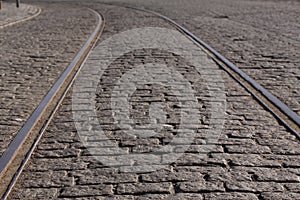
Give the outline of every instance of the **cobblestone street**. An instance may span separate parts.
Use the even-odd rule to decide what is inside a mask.
[[[105,28],[97,44],[85,62],[75,82],[43,136],[8,198],[13,199],[153,199],[251,199],[255,200],[300,199],[300,141],[293,135],[245,89],[216,64],[205,51],[164,20],[152,14],[101,2],[144,7],[165,14],[186,27],[217,50],[299,114],[300,106],[299,29],[297,11],[300,7],[299,2],[234,0],[224,1],[217,0],[161,1],[111,0],[69,3],[28,2],[41,10],[40,15],[28,21],[0,29],[0,55],[1,94],[0,135],[1,155],[15,135],[59,76],[72,60],[95,27],[96,19],[90,8],[104,16]],[[90,115],[90,110],[96,111]]]
[[[71,61],[76,53],[84,43],[93,29],[96,22],[94,14],[89,10],[74,6],[61,6],[43,3],[45,4],[36,4],[36,6],[44,10],[39,16],[23,23],[0,29],[0,52],[1,98],[0,131],[1,129],[0,142],[1,148],[0,155],[4,152],[10,142],[17,132],[28,118],[44,96]]]
[[[299,66],[300,60],[299,53],[300,49],[299,34],[299,12],[300,6],[297,0],[288,1],[272,0],[261,1],[257,0],[252,1],[242,0],[201,0],[200,2],[196,0],[182,1],[161,1],[157,0],[143,1],[130,0],[126,1],[118,0],[103,0],[100,2],[114,3],[143,7],[159,12],[175,20],[191,31],[226,57],[253,78],[260,84],[266,88],[300,115],[300,70]]]
[[[4,2],[1,9],[0,22],[0,28],[2,28],[19,23],[22,21],[31,19],[32,18],[33,18],[40,13],[40,9],[39,7],[26,4],[22,4],[18,9],[14,4]]]

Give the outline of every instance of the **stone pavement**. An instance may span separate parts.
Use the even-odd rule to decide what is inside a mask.
[[[38,16],[28,21],[20,23],[0,29],[0,73],[1,83],[0,88],[1,92],[0,113],[0,147],[1,145],[0,156],[3,153],[17,132],[23,125],[33,111],[63,71],[68,65],[81,47],[85,42],[96,26],[97,19],[94,13],[87,9],[77,6],[70,5],[66,6],[62,4],[36,3],[33,7],[42,9],[42,13]]]
[[[0,29],[10,25],[12,25],[21,21],[23,21],[32,17],[37,16],[40,11],[39,7],[22,3],[19,8],[17,8],[15,3],[12,3],[2,2],[2,8],[0,11]]]
[[[226,102],[225,123],[221,134],[217,140],[206,140],[210,125],[210,96],[207,85],[198,79],[195,66],[174,53],[153,48],[131,51],[116,59],[103,73],[98,85],[95,99],[96,115],[102,128],[110,142],[102,138],[90,138],[79,135],[75,124],[81,121],[75,119],[72,110],[72,104],[78,102],[73,99],[74,95],[70,91],[54,120],[46,132],[16,186],[10,198],[15,199],[300,199],[300,150],[299,141],[293,136],[253,99],[244,89],[221,70],[214,70],[210,73],[220,73],[225,86]],[[114,120],[117,115],[123,113],[113,112],[110,101],[117,82],[127,72],[139,65],[145,65],[151,63],[158,63],[173,67],[189,80],[196,92],[198,103],[196,107],[201,115],[201,124],[190,123],[186,130],[196,130],[196,134],[191,144],[182,156],[177,157],[182,151],[181,147],[185,145],[185,140],[173,144],[175,148],[159,152],[160,149],[171,143],[178,133],[180,120],[178,116],[178,110],[183,109],[192,104],[178,104],[178,96],[170,94],[169,88],[153,84],[143,84],[132,95],[130,101],[130,115],[137,126],[150,123],[149,118],[151,105],[157,103],[166,105],[167,118],[165,122],[166,128],[152,137],[136,137],[126,134],[126,129],[119,128]],[[152,15],[117,7],[98,4],[87,4],[101,13],[106,17],[106,27],[102,37],[102,41],[122,31],[140,27],[163,27],[173,29],[170,25]],[[96,159],[105,155],[117,156],[122,155],[126,158],[132,154],[139,154],[143,155],[154,151],[159,153],[151,155],[149,160],[135,160],[133,164],[125,158],[119,166],[113,159],[103,164]],[[173,155],[177,159],[168,164],[157,158],[164,154]],[[98,143],[105,146],[98,153],[98,157],[94,157],[91,153]],[[89,62],[95,63],[95,67],[103,60],[95,54]],[[199,54],[202,60],[213,68],[213,63],[207,58],[202,57],[203,53],[199,50]],[[154,162],[161,168],[151,172],[145,163],[152,167]],[[93,142],[88,148],[82,143],[86,138]],[[87,132],[94,130],[94,127],[85,126]],[[139,163],[144,163],[139,171],[131,167],[139,167]],[[94,82],[82,81],[86,84],[90,84],[91,90]],[[209,152],[205,154],[205,148],[213,146]],[[90,96],[89,92],[83,93],[83,97]],[[124,42],[128,48],[134,44]],[[92,77],[95,72],[90,70],[91,75],[85,78]],[[121,149],[121,153],[113,149],[117,147]]]
[[[171,1],[149,0],[145,1],[133,0],[101,0],[101,2],[114,3],[144,7],[156,11],[173,19],[188,29],[204,41],[214,48],[240,68],[260,84],[266,88],[283,102],[300,115],[300,58],[299,54],[300,50],[300,45],[299,34],[300,30],[299,23],[300,17],[299,13],[300,7],[300,2],[296,0],[285,1],[279,0],[191,0],[183,1],[179,0]]]

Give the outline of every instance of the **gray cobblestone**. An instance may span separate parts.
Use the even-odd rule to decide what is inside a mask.
[[[242,144],[238,145],[231,145],[225,146],[227,152],[232,153],[239,153],[254,154],[258,154],[271,153],[271,151],[269,147],[268,146],[252,145],[245,145]]]
[[[91,11],[78,7],[69,5],[65,6],[48,3],[35,3],[43,10],[40,15],[28,21],[0,29],[0,68],[1,86],[0,84],[1,95],[0,110],[1,108],[0,121],[0,131],[1,129],[0,144],[1,148],[0,155],[4,152],[8,145],[19,129],[20,129],[41,100],[63,71],[92,31],[96,23],[96,17]]]
[[[199,127],[195,138],[190,149],[177,160],[153,172],[145,172],[149,166],[136,163],[127,163],[129,166],[114,166],[110,168],[97,160],[89,154],[76,154],[76,157],[61,157],[51,158],[47,152],[52,142],[54,147],[60,147],[59,143],[67,145],[66,149],[77,149],[82,152],[86,151],[78,138],[71,114],[71,94],[68,95],[61,108],[60,112],[47,130],[31,160],[34,165],[29,165],[21,177],[30,177],[30,173],[44,172],[53,168],[57,161],[57,171],[65,173],[74,180],[74,185],[66,187],[59,187],[58,193],[51,194],[53,187],[48,187],[49,191],[34,187],[23,188],[23,182],[24,178],[20,179],[11,197],[16,198],[20,192],[24,198],[30,198],[32,194],[43,192],[44,196],[56,196],[63,199],[77,198],[84,199],[203,199],[261,199],[262,197],[266,199],[297,198],[299,194],[297,187],[299,183],[300,171],[296,164],[297,160],[292,160],[298,155],[299,141],[289,133],[244,90],[226,74],[222,73],[223,80],[226,87],[227,102],[226,119],[223,131],[218,141],[213,141],[207,144],[205,138],[209,116],[205,116],[210,107],[206,105],[205,98],[199,98],[199,104],[204,105],[200,110],[204,116]],[[108,70],[99,87],[99,93],[97,99],[98,120],[106,118],[102,127],[106,133],[107,137],[121,148],[126,148],[132,155],[132,150],[146,152],[165,145],[173,139],[172,130],[176,129],[176,117],[166,131],[158,134],[150,140],[138,140],[132,136],[126,136],[115,124],[111,124],[109,109],[110,94],[109,90],[113,83],[120,75],[118,71],[124,73],[126,68],[131,68],[134,64],[149,61],[161,62],[161,58],[168,57],[169,62],[173,64],[179,64],[189,69],[189,65],[166,52],[141,50],[126,54],[110,66],[114,70]],[[136,27],[153,26],[171,27],[158,19],[147,14],[115,7],[93,4],[92,6],[105,15],[107,24],[102,40],[117,32]],[[212,152],[199,154],[199,150],[204,144],[217,146]],[[142,112],[147,104],[137,104],[134,116],[139,116],[145,120]],[[148,97],[148,86],[135,92],[136,97]],[[290,144],[293,151],[289,154],[287,149],[284,154],[278,150]],[[272,146],[276,142],[270,143],[269,140],[279,140],[277,152]],[[134,172],[129,168],[139,166],[142,170]],[[58,177],[51,177],[51,182],[59,181]],[[174,102],[176,98],[170,97],[167,101]],[[61,151],[61,156],[65,150],[59,148],[55,151]],[[171,156],[179,156],[172,152]],[[76,165],[78,166],[78,170],[74,170]],[[199,97],[205,96],[200,93]],[[244,147],[238,150],[239,146]],[[46,163],[49,158],[49,165]],[[202,91],[206,91],[204,87]]]
[[[230,191],[243,192],[267,192],[265,191],[272,192],[283,192],[284,190],[284,189],[283,185],[279,183],[269,182],[233,182],[226,184],[226,186]]]
[[[30,17],[33,17],[38,14],[40,10],[39,7],[26,4],[22,3],[19,8],[16,8],[16,7],[15,3],[12,3],[2,2],[2,8],[0,14],[0,29],[16,23],[26,19]]]
[[[202,174],[198,172],[180,172],[180,176],[178,176],[178,173],[179,172],[168,169],[164,169],[164,170],[157,171],[149,174],[142,174],[141,176],[141,180],[145,182],[176,182],[187,181],[191,181],[195,182],[204,180]]]
[[[250,174],[254,174],[253,179],[255,179],[259,181],[266,181],[285,182],[293,182],[300,183],[299,175],[289,169],[284,169],[286,168],[281,169],[263,168],[259,168],[253,167],[255,168],[245,167],[233,167],[237,170],[241,171],[245,171]]]
[[[138,183],[136,184],[118,184],[117,193],[118,194],[139,194],[156,193],[166,193],[168,194],[172,192],[172,184],[170,183]]]
[[[190,200],[196,199],[198,200],[202,200],[203,198],[202,194],[185,193],[184,193],[179,193],[175,195],[174,196],[169,198],[170,199],[179,200],[183,199]]]
[[[298,183],[286,183],[288,184],[284,184],[284,186],[287,190],[288,191],[298,193],[300,192],[300,184]]]
[[[74,184],[74,180],[73,177],[69,177],[67,176],[67,172],[61,171],[46,171],[44,172],[35,172],[31,173],[24,177],[23,186],[26,188],[34,187],[35,188],[44,188],[59,187],[63,187],[70,186]]]
[[[266,193],[262,193],[262,195],[261,195],[263,199],[270,200],[276,199],[289,200],[299,199],[300,197],[299,193],[273,193],[270,192]]]
[[[277,159],[273,159],[269,157],[268,158],[269,154],[265,155],[255,154],[236,154],[232,153],[228,154],[221,154],[217,153],[219,154],[212,154],[212,157],[218,159],[218,160],[225,159],[233,166],[244,166],[259,167],[257,166],[264,167],[282,167],[284,164],[278,160]]]
[[[41,150],[34,156],[41,158],[65,158],[78,157],[81,151],[80,149],[66,148],[68,149],[56,150],[50,150],[44,151],[46,150]]]
[[[78,186],[74,187],[65,187],[60,194],[59,198],[60,197],[74,198],[79,197],[88,197],[104,195],[111,195],[113,191],[113,186],[111,185],[101,185],[97,184],[99,185]]]
[[[39,188],[34,190],[27,188],[29,189],[24,189],[24,192],[20,193],[17,193],[14,197],[14,199],[25,199],[29,197],[33,199],[57,199],[58,189],[56,188]]]
[[[104,183],[105,184],[131,183],[134,183],[138,181],[138,175],[134,174],[127,173],[121,174],[123,173],[118,174],[118,170],[114,170],[113,168],[109,169],[105,168],[98,168],[100,169],[88,170],[78,170],[80,171],[75,170],[71,172],[72,175],[77,178],[77,184],[81,185],[98,184]]]
[[[232,192],[230,193],[214,193],[204,194],[205,199],[223,200],[234,200],[245,199],[254,200],[258,200],[258,197],[256,195],[249,193],[242,193]]]
[[[148,199],[152,200],[156,200],[156,199],[160,200],[167,199],[169,195],[161,194],[149,194],[147,195],[135,196],[134,199],[139,200],[148,200]]]
[[[40,159],[31,160],[30,164],[31,169],[34,169],[34,171],[49,171],[47,170],[56,171],[66,171],[79,170],[83,170],[87,168],[88,164],[87,162],[83,162],[81,159],[75,158],[60,158],[58,163],[56,158],[38,158]]]
[[[224,192],[225,190],[225,189],[222,182],[208,182],[204,181],[202,182],[183,182],[178,184],[178,187],[180,191],[187,192],[195,193],[208,192]]]
[[[300,106],[299,101],[300,95],[299,80],[300,70],[298,66],[300,45],[299,40],[299,27],[295,25],[299,19],[298,11],[300,6],[299,1],[295,0],[289,1],[266,0],[260,1],[238,1],[232,0],[226,1],[218,0],[214,1],[206,0],[191,0],[187,3],[182,1],[166,1],[152,0],[144,2],[133,0],[128,1],[116,0],[101,0],[109,3],[114,2],[127,5],[142,6],[161,13],[175,20],[187,28],[226,57],[289,106],[300,115]]]

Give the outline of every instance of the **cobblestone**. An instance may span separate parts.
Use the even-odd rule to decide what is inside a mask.
[[[267,200],[278,199],[288,200],[299,199],[300,197],[299,193],[273,193],[270,192],[266,193],[262,193],[262,198]]]
[[[236,199],[236,200],[241,199],[245,199],[258,200],[258,197],[256,195],[249,193],[242,193],[232,192],[230,193],[214,193],[204,194],[205,199],[223,200],[227,200]]]
[[[171,193],[172,188],[172,184],[170,183],[139,183],[135,184],[119,184],[117,190],[117,194],[140,194],[157,193]]]
[[[0,29],[19,22],[32,17],[36,16],[40,12],[40,8],[36,6],[26,4],[22,3],[18,9],[15,4],[16,3],[12,3],[2,2],[2,8],[0,11]]]
[[[20,10],[38,7],[42,8],[42,13],[38,16],[28,21],[0,29],[0,74],[1,78],[0,127],[1,132],[0,139],[0,147],[1,145],[0,156],[5,151],[8,145],[44,96],[67,66],[91,33],[96,23],[96,17],[91,11],[71,5],[65,6],[57,4],[45,3],[36,3],[32,6],[22,5]]]
[[[65,187],[62,191],[59,197],[65,197],[69,198],[84,197],[96,196],[105,195],[111,195],[112,193],[112,189],[113,189],[112,185],[103,185],[99,184],[97,185],[80,186],[74,187]]]
[[[180,172],[180,176],[178,176],[178,172],[176,171],[164,169],[164,170],[157,171],[149,174],[145,174],[141,175],[141,180],[144,182],[172,182],[191,181],[195,182],[200,181],[204,181],[203,176],[201,173],[197,172]]]
[[[143,102],[144,97],[153,98],[149,95],[153,91],[157,91],[155,102],[165,101],[169,106],[170,118],[164,131],[150,138],[140,138],[133,135],[126,134],[113,121],[110,102],[111,89],[123,73],[137,64],[144,64],[148,62],[169,63],[180,66],[179,71],[185,69],[188,75],[195,72],[189,63],[168,52],[144,49],[128,53],[115,60],[105,72],[98,85],[96,97],[97,118],[107,137],[112,142],[108,145],[106,139],[94,137],[89,140],[103,143],[109,150],[113,146],[126,149],[126,154],[122,155],[123,163],[118,165],[110,160],[114,165],[109,167],[111,163],[102,163],[88,153],[77,134],[72,116],[72,94],[69,93],[56,117],[44,135],[28,166],[22,174],[10,198],[15,199],[36,197],[66,199],[76,198],[83,199],[249,199],[297,199],[299,195],[300,171],[297,165],[297,159],[299,148],[299,141],[288,132],[241,87],[224,72],[221,72],[226,92],[227,99],[226,118],[222,133],[217,140],[206,140],[207,130],[209,126],[209,117],[207,113],[211,108],[207,103],[207,88],[199,84],[200,91],[197,95],[200,111],[203,117],[199,126],[192,124],[197,131],[190,149],[178,158],[178,152],[174,152],[174,147],[155,154],[149,153],[169,144],[179,123],[175,110],[181,108],[176,102],[175,96],[167,97],[167,88],[148,85],[137,89],[134,95],[136,101],[131,104],[133,118],[137,118],[138,123],[146,123],[149,118],[145,117],[150,107],[150,102]],[[107,25],[101,41],[118,32],[137,27],[154,26],[173,28],[166,23],[149,14],[116,7],[98,4],[88,5],[101,12],[106,18]],[[151,166],[145,164],[144,160],[137,159],[131,164],[130,155],[137,155],[147,153],[153,158],[163,158],[168,152],[171,160],[174,156],[177,160],[167,165],[162,160],[156,163],[162,168],[152,171],[148,171]],[[23,185],[31,174],[43,175],[50,184],[46,191],[42,186]],[[46,151],[51,150],[51,143],[57,156],[53,157]],[[49,179],[46,172],[61,174],[62,177],[53,176]],[[277,150],[272,148],[273,141],[280,140]],[[71,157],[65,156],[75,150],[80,152]],[[188,132],[184,129],[182,138],[188,138]],[[88,130],[93,130],[93,127],[84,127],[88,138]],[[61,186],[65,181],[60,178],[66,178],[68,186]],[[283,147],[291,145],[290,151]],[[187,141],[183,139],[181,143],[186,145]],[[95,64],[99,58],[93,57]],[[174,146],[178,147],[181,142],[177,142]],[[59,148],[66,145],[64,149]],[[212,147],[210,152],[208,147]]]
[[[24,184],[23,182],[25,188],[31,187],[38,188],[42,188],[61,187],[66,187],[70,186],[74,184],[74,179],[73,177],[69,177],[67,176],[67,172],[63,171],[47,171],[43,172],[34,172],[27,175],[24,179]]]
[[[134,174],[125,174],[127,173],[121,174],[117,174],[118,170],[113,168],[109,169],[105,168],[98,168],[100,169],[86,170],[82,171],[80,170],[75,170],[71,172],[72,175],[77,178],[77,184],[81,185],[98,184],[103,183],[107,184],[130,183],[136,183],[138,180],[138,175]]]
[[[230,191],[245,192],[267,192],[265,191],[272,192],[283,192],[284,190],[284,189],[283,185],[279,183],[269,182],[255,182],[257,183],[249,182],[232,182],[225,185]]]
[[[293,110],[300,115],[300,76],[300,69],[298,65],[300,61],[299,53],[300,49],[299,32],[299,25],[298,27],[300,3],[296,0],[287,1],[267,0],[260,1],[244,0],[240,1],[234,0],[225,1],[219,0],[189,0],[188,3],[181,1],[161,1],[157,0],[143,1],[131,0],[127,1],[117,0],[101,0],[104,2],[131,5],[139,7],[144,7],[158,12],[170,17],[191,31],[226,57],[264,87],[289,106]]]
[[[179,190],[183,192],[199,193],[206,192],[224,192],[225,190],[225,189],[222,182],[208,182],[202,181],[204,182],[187,182],[179,183],[178,186]]]
[[[56,199],[56,196],[58,192],[58,189],[56,188],[39,188],[34,190],[27,188],[29,189],[24,189],[24,192],[20,193],[17,193],[15,197],[13,198],[18,199],[25,199],[29,197],[35,199]]]

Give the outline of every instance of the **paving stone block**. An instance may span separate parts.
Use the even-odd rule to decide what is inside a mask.
[[[59,187],[65,187],[70,186],[74,184],[74,179],[71,177],[67,175],[67,172],[61,171],[46,171],[44,172],[35,172],[28,174],[26,174],[23,178],[23,187],[28,188],[40,188]]]
[[[72,172],[73,176],[78,178],[77,183],[77,184],[81,185],[96,184],[106,183],[104,184],[130,183],[134,183],[138,181],[138,175],[131,173],[121,173],[117,171],[119,170],[115,170],[112,168],[97,168],[99,169],[86,170],[88,169],[82,170],[77,170]]]
[[[14,199],[21,199],[19,200],[25,199],[29,197],[33,199],[57,199],[58,193],[59,190],[56,188],[37,188],[31,189],[33,188],[26,188],[28,189],[23,189],[25,190],[21,193],[16,193],[18,192],[13,193],[14,197]]]
[[[288,190],[286,191],[300,193],[300,184],[298,183],[286,183],[282,185],[284,185],[284,187]]]
[[[228,180],[227,184],[226,182],[226,186],[230,191],[241,192],[279,192],[283,192],[284,190],[284,189],[283,185],[279,183],[269,182],[246,182],[232,181]]]
[[[157,193],[163,193],[170,194],[172,190],[172,184],[170,183],[164,182],[166,183],[146,183],[128,184],[119,184],[117,188],[117,194],[140,194]]]
[[[269,200],[278,199],[291,200],[300,199],[300,193],[287,192],[281,193],[277,193],[270,192],[266,193],[262,193],[261,195],[263,199]]]
[[[197,172],[183,172],[179,173],[174,171],[170,171],[169,169],[163,169],[165,170],[160,170],[147,174],[142,174],[141,176],[141,180],[145,182],[175,182],[190,181],[194,181],[194,182],[203,180],[203,176],[201,173]]]
[[[251,193],[246,193],[230,192],[226,192],[224,193],[210,193],[204,194],[204,198],[207,199],[224,200],[238,200],[242,199],[249,200],[256,200],[260,199],[256,195]]]
[[[225,189],[222,182],[211,182],[203,181],[200,181],[196,182],[183,182],[178,184],[178,187],[180,191],[185,192],[197,193],[206,192],[221,192],[225,191]]]
[[[90,197],[104,195],[109,195],[113,194],[113,186],[111,185],[95,185],[77,186],[78,185],[71,187],[66,187],[60,192],[59,197],[70,197],[74,198],[79,197]]]

